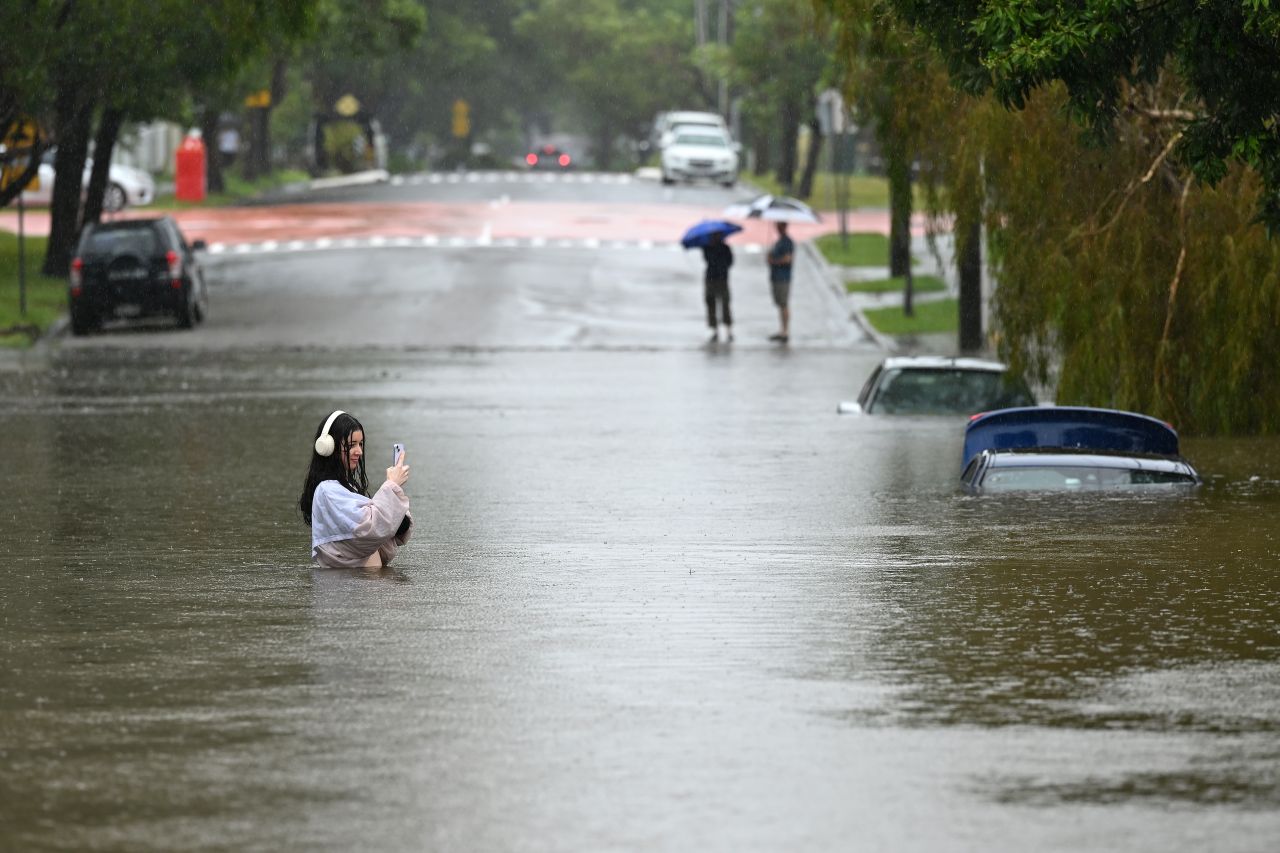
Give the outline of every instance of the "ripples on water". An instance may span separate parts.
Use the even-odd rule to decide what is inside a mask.
[[[849,837],[874,838],[873,849],[1259,849],[1280,830],[1277,765],[1280,447],[1274,440],[1192,441],[1183,448],[1208,481],[1193,497],[965,497],[957,489],[961,423],[838,418],[830,413],[870,366],[839,353],[744,354],[707,365],[698,353],[377,354],[330,364],[309,354],[186,356],[86,352],[0,373],[7,497],[0,524],[10,563],[0,582],[0,637],[8,651],[0,686],[2,821],[25,846],[186,847],[556,849],[843,849]],[[371,449],[407,442],[420,538],[384,576],[311,570],[305,563],[306,533],[294,510],[311,429],[337,400],[364,419]],[[963,813],[967,829],[937,818]]]

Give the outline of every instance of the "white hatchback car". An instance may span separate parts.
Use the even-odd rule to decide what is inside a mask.
[[[1000,362],[974,358],[939,356],[898,356],[885,359],[869,376],[855,402],[841,402],[836,409],[841,414],[904,415],[970,415],[981,412],[1012,407],[1035,407],[1037,403],[1032,391],[1021,377],[1011,374],[1006,365]]]
[[[146,206],[155,200],[156,189],[154,180],[150,174],[140,169],[113,163],[109,169],[108,184],[103,196],[103,208],[109,212],[116,212],[128,206]],[[44,155],[39,170],[39,189],[28,189],[22,193],[23,204],[45,206],[51,203],[55,176],[54,163],[54,153],[52,149]],[[86,160],[82,181],[82,192],[87,188],[93,165],[92,159]]]
[[[711,180],[731,188],[736,181],[739,167],[739,158],[736,145],[726,132],[703,126],[677,126],[670,143],[662,149],[661,160],[662,182],[669,185],[677,181]]]

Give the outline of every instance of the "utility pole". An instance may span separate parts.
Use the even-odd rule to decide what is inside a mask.
[[[727,50],[729,45],[730,8],[731,0],[720,0],[718,35],[718,42]],[[729,104],[728,87],[728,81],[726,76],[722,76],[719,82],[718,93],[718,112],[723,116],[727,117]]]
[[[694,0],[695,38],[697,47],[702,47],[710,41],[711,15],[707,0]],[[719,5],[716,25],[715,42],[727,49],[731,40],[732,14],[734,0],[719,0]],[[717,111],[728,119],[730,109],[729,90],[727,77],[722,76],[717,82]]]

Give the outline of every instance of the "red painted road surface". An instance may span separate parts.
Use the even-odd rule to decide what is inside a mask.
[[[681,205],[636,205],[541,202],[426,202],[385,204],[354,202],[339,204],[298,204],[263,207],[232,207],[171,211],[188,238],[229,245],[277,240],[304,240],[321,238],[398,237],[457,237],[583,239],[677,242],[685,229],[702,218],[720,218],[721,210]],[[858,211],[847,214],[849,231],[889,233],[888,211]],[[747,219],[744,232],[731,239],[738,244],[768,244],[775,236],[770,223]],[[793,224],[790,235],[801,240],[839,230],[836,214],[828,211],[819,225]],[[42,237],[49,232],[48,210],[36,209],[25,212],[25,233]],[[0,214],[0,229],[17,232],[17,212],[8,208]],[[123,216],[148,216],[156,213],[144,209],[126,212]]]

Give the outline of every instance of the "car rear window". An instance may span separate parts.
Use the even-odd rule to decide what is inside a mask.
[[[1008,468],[991,468],[981,484],[986,491],[1057,490],[1073,491],[1080,490],[1132,489],[1146,487],[1188,486],[1195,485],[1195,478],[1180,472],[1115,468],[1094,468],[1079,466],[1021,466]]]
[[[727,143],[723,137],[713,135],[687,134],[681,134],[675,139],[676,144],[723,148],[727,147]]]
[[[1035,405],[1034,397],[1024,383],[1002,372],[940,368],[936,369],[900,369],[887,371],[881,381],[880,388],[871,404],[871,411],[884,414],[970,414],[1002,408]]]
[[[151,227],[140,228],[97,230],[87,235],[80,249],[81,256],[109,256],[134,255],[142,257],[148,257],[159,253],[160,247],[157,236]]]

